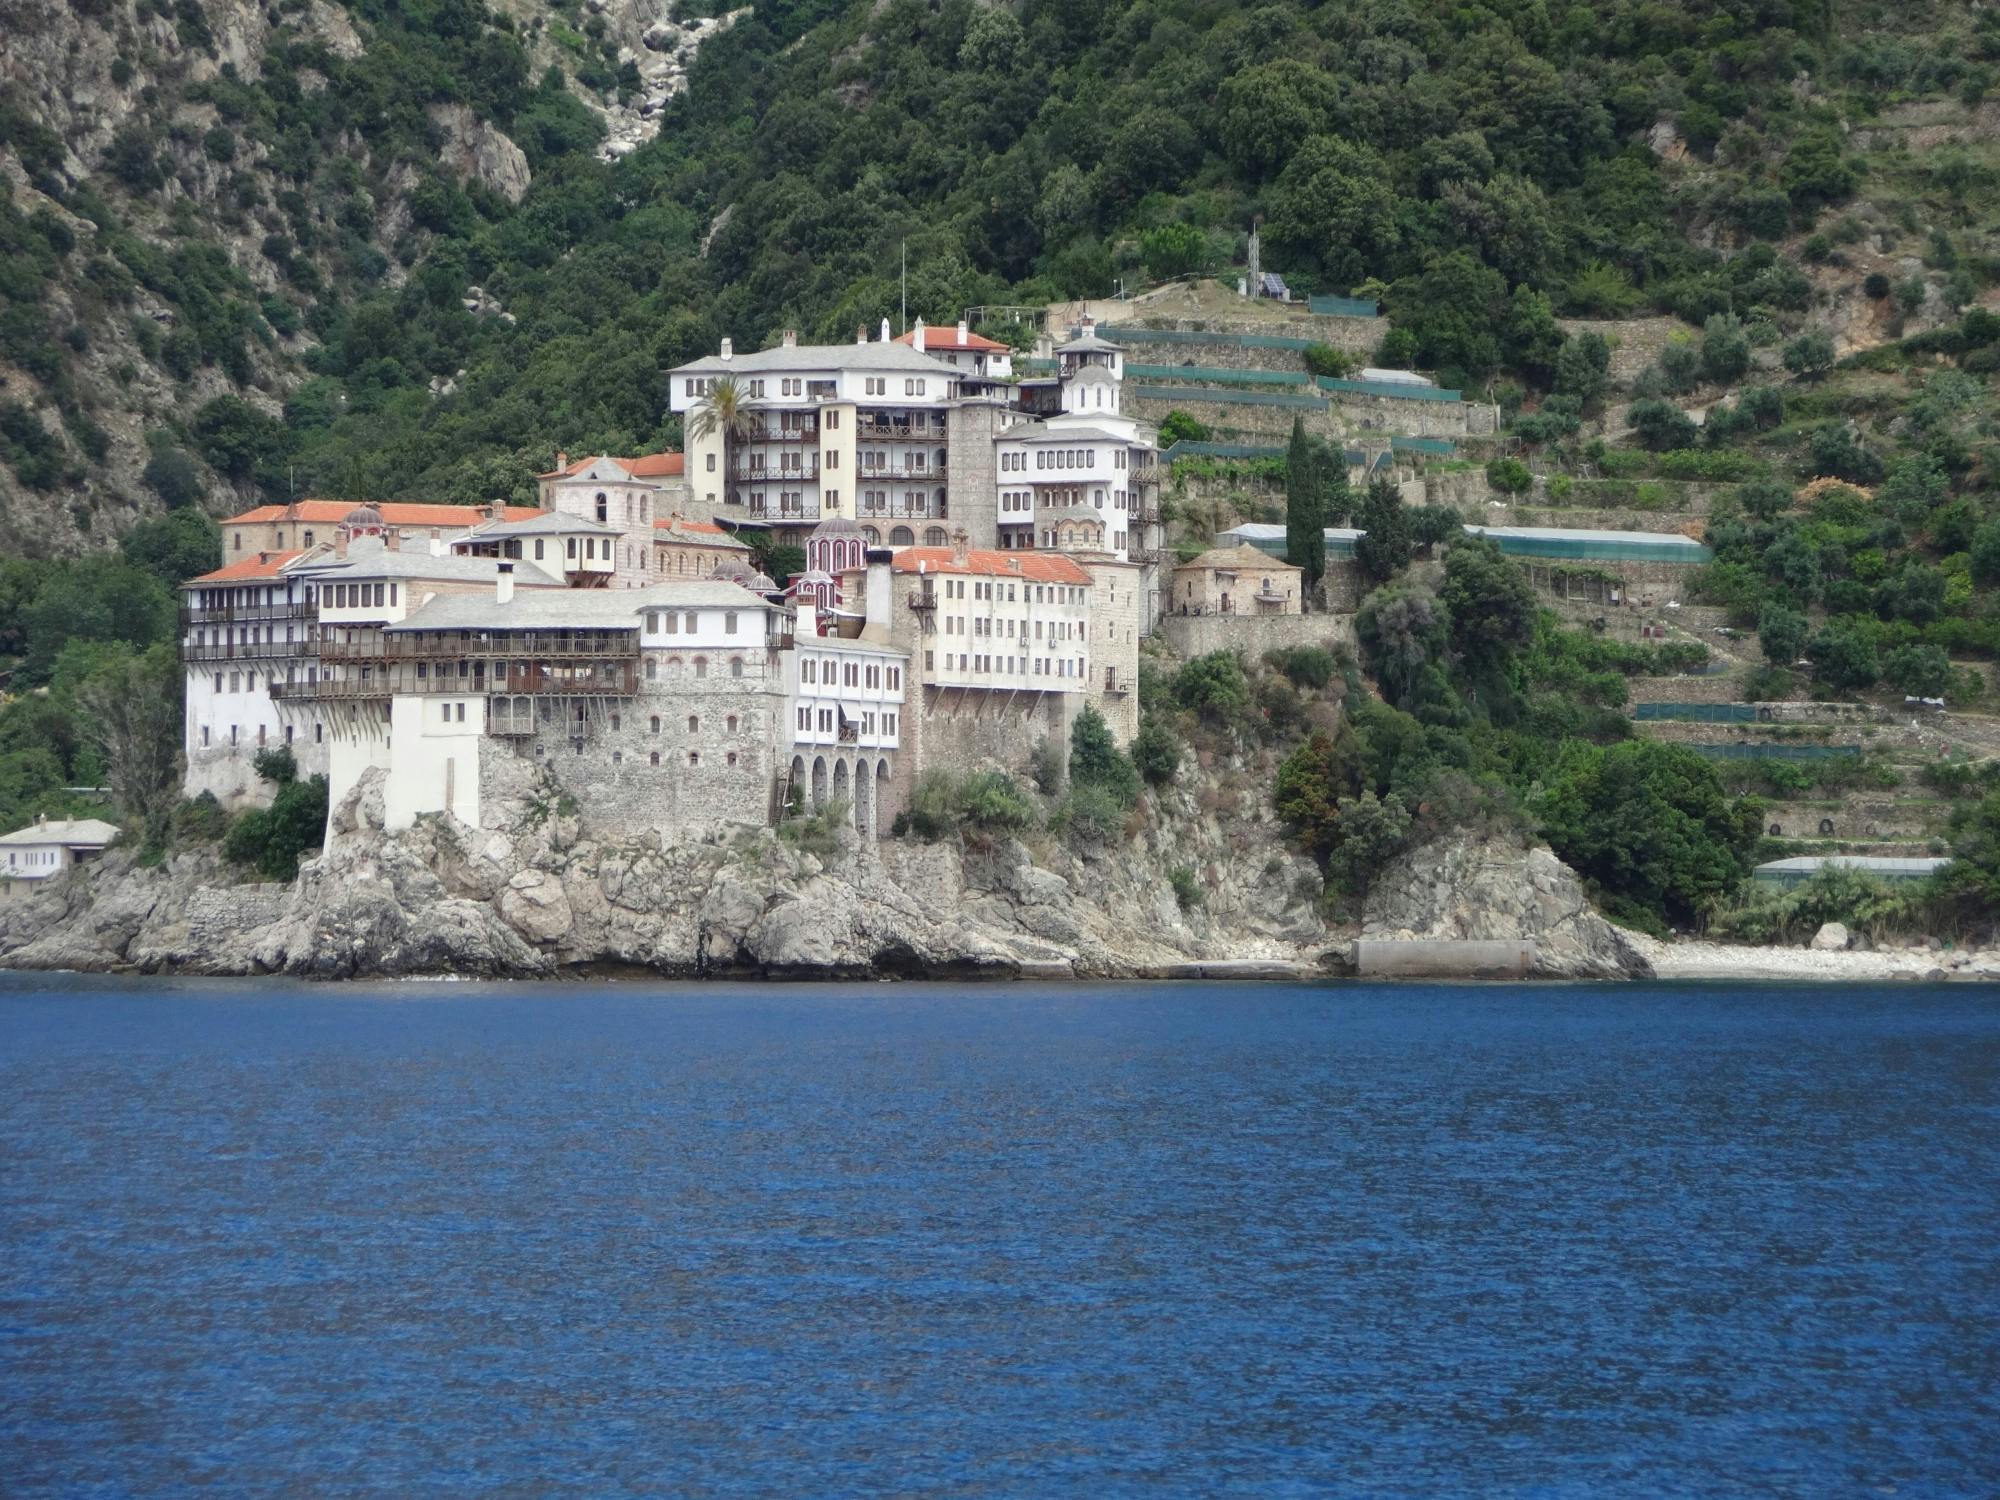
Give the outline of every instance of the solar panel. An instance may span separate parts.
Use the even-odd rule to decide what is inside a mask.
[[[1267,272],[1260,275],[1260,291],[1263,296],[1279,300],[1288,300],[1289,293],[1281,275]]]

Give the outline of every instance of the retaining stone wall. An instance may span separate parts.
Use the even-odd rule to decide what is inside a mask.
[[[1499,430],[1498,407],[1486,403],[1437,401],[1374,396],[1344,391],[1332,393],[1333,407],[1350,432],[1376,432],[1402,436],[1454,438],[1489,435]]]
[[[1295,418],[1304,418],[1305,431],[1338,443],[1345,430],[1327,409],[1320,407],[1264,406],[1246,403],[1205,402],[1189,399],[1161,399],[1127,394],[1126,410],[1140,420],[1157,425],[1175,410],[1184,411],[1207,426],[1219,442],[1240,441],[1251,444],[1282,446],[1289,439]]]
[[[1289,616],[1250,616],[1246,615],[1162,616],[1158,630],[1184,659],[1221,651],[1236,651],[1253,660],[1268,651],[1301,646],[1320,646],[1328,649],[1351,648],[1355,640],[1352,613]]]
[[[1568,334],[1597,333],[1612,343],[1608,376],[1615,385],[1629,386],[1646,367],[1656,361],[1674,331],[1678,329],[1694,332],[1674,318],[1662,316],[1622,320],[1557,319],[1558,323]]]

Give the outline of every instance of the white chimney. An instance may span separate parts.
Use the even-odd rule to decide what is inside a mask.
[[[798,340],[797,330],[788,328],[782,332],[781,341],[783,348],[796,348]]]
[[[504,561],[497,564],[496,573],[495,602],[501,605],[509,604],[514,596],[515,581],[513,563]]]
[[[887,342],[891,340],[890,324],[888,319],[885,317],[881,320],[880,329],[880,341]]]
[[[801,594],[795,602],[794,629],[795,641],[818,635],[816,603],[809,595]]]
[[[433,557],[440,557],[446,555],[446,549],[441,528],[432,527],[429,534],[429,554]]]
[[[733,340],[729,337],[723,337],[720,344],[720,358],[725,361],[733,359]]]
[[[927,332],[924,320],[920,316],[914,325],[913,342],[913,348],[919,352],[924,352],[926,348],[926,340]]]
[[[865,323],[858,323],[857,326],[855,343],[858,345],[865,345],[867,341]]]

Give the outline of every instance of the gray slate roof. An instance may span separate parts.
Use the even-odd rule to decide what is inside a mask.
[[[374,538],[362,538],[352,543],[345,561],[331,555],[294,564],[288,571],[322,584],[364,579],[402,579],[493,582],[499,562],[512,561],[517,583],[558,586],[564,583],[561,575],[530,562],[453,554],[433,556],[426,550],[393,551],[385,548]]]
[[[587,517],[552,511],[525,520],[494,523],[478,527],[454,541],[504,539],[565,534],[622,534],[622,528]]]
[[[431,600],[403,621],[385,626],[386,631],[549,629],[638,629],[641,614],[649,609],[717,608],[759,611],[775,610],[767,601],[734,582],[710,580],[669,581],[643,589],[577,589],[520,591],[504,604],[489,595],[442,596]]]
[[[78,819],[74,820],[51,820],[30,825],[19,830],[0,836],[0,845],[57,845],[87,847],[100,847],[108,844],[121,832],[117,826],[99,819]]]

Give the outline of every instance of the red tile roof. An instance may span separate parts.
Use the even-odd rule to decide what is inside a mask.
[[[469,526],[487,519],[481,507],[462,505],[382,501],[365,502],[382,514],[383,523],[394,526]],[[362,502],[307,499],[290,506],[267,505],[225,519],[221,524],[266,524],[291,519],[308,522],[339,524]],[[526,520],[543,513],[539,507],[506,506],[503,517],[510,521]]]
[[[654,523],[656,528],[709,535],[730,535],[724,528],[714,523],[682,517],[669,516],[657,518]]]
[[[1024,578],[1033,581],[1089,586],[1092,575],[1072,559],[1062,554],[1027,550],[970,550],[964,562],[957,561],[953,549],[946,547],[904,547],[895,551],[892,567],[896,573],[959,574]]]
[[[678,452],[662,452],[638,457],[614,457],[613,461],[618,463],[636,478],[657,478],[678,476],[684,473],[685,455]],[[543,480],[564,478],[581,472],[606,455],[590,455],[575,460],[564,466],[535,477]]]
[[[260,551],[206,574],[187,580],[188,585],[242,582],[275,577],[285,564],[303,555],[301,550],[284,551]]]
[[[996,352],[1011,353],[1011,346],[968,331],[962,337],[955,326],[927,326],[925,330],[925,353],[955,350],[986,353]],[[897,342],[914,347],[914,329],[898,337]]]

